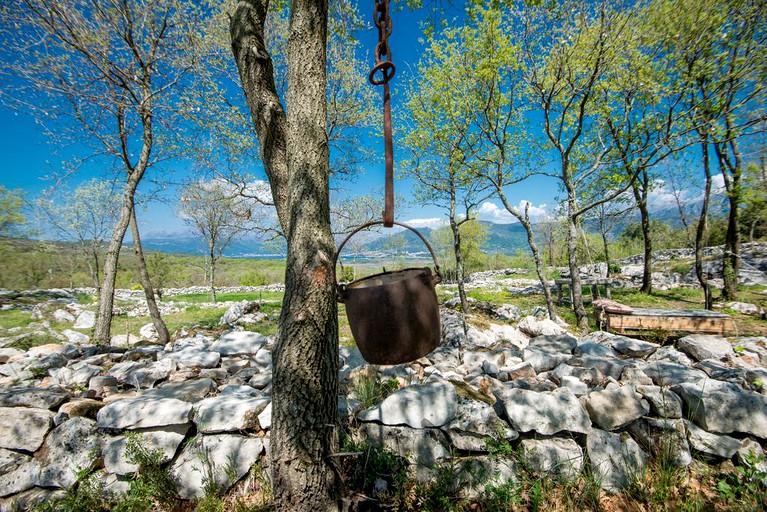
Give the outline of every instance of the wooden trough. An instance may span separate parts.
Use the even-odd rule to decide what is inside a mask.
[[[633,308],[628,311],[615,312],[605,308],[595,307],[595,313],[598,324],[603,329],[622,334],[639,331],[658,330],[677,333],[678,332],[728,335],[737,332],[733,319],[727,314],[707,310],[679,309]]]

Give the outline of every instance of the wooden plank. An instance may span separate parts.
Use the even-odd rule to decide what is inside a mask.
[[[662,330],[672,332],[687,332],[713,334],[727,334],[735,332],[735,324],[731,317],[725,314],[702,310],[672,310],[650,309],[635,309],[631,314],[619,314],[603,312],[597,313],[600,319],[607,329],[623,334],[631,331],[654,330]]]

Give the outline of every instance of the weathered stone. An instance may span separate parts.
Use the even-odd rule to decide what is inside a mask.
[[[76,417],[65,422],[54,429],[47,437],[41,451],[42,455],[39,460],[40,464],[40,471],[36,484],[41,487],[53,487],[68,488],[76,482],[78,471],[90,468],[94,465],[104,443],[95,421],[81,417]]]
[[[565,363],[561,363],[554,368],[552,375],[556,376],[557,378],[562,379],[565,377],[574,377],[590,387],[592,387],[602,382],[604,377],[598,369],[592,368],[586,368],[578,366],[571,366]]]
[[[30,489],[34,486],[39,467],[36,460],[29,456],[0,448],[0,497],[4,497]],[[0,510],[4,510],[1,505]]]
[[[159,345],[145,345],[132,348],[124,354],[123,361],[138,361],[144,359],[156,360],[158,355],[164,351],[164,347]]]
[[[751,303],[736,302],[725,303],[725,307],[729,308],[739,313],[746,315],[760,317],[763,312],[761,308],[756,305]]]
[[[674,346],[669,345],[667,346],[663,346],[659,348],[652,354],[645,359],[649,362],[655,362],[660,361],[674,363],[687,366],[691,366],[693,362],[686,354],[676,349]]]
[[[577,339],[568,333],[554,335],[543,335],[534,337],[530,340],[527,348],[550,354],[564,354],[571,355],[578,342]]]
[[[637,441],[655,455],[656,458],[664,463],[670,462],[679,467],[687,467],[692,461],[692,457],[687,439],[687,431],[683,420],[676,420],[649,418],[642,418],[628,425],[627,429]]]
[[[614,336],[607,339],[607,343],[617,352],[624,356],[636,358],[645,358],[657,351],[660,345],[624,336]]]
[[[357,417],[361,421],[377,421],[387,425],[408,425],[414,428],[437,427],[444,425],[454,417],[456,412],[457,396],[455,389],[452,384],[443,380],[437,380],[423,384],[412,385],[397,391],[390,395],[379,404],[359,413]]]
[[[521,432],[529,432],[533,431],[543,435],[552,435],[562,431],[572,432],[587,433],[592,426],[588,416],[573,393],[569,389],[561,388],[551,392],[538,392],[519,389],[506,389],[495,392],[496,397],[501,401],[512,428]]]
[[[4,364],[12,360],[20,358],[24,356],[25,352],[15,348],[0,348],[0,364]]]
[[[222,316],[219,322],[220,325],[232,325],[236,323],[244,316],[258,310],[260,307],[260,302],[243,300],[243,301],[230,307]]]
[[[451,455],[445,435],[440,430],[431,428],[416,429],[404,427],[382,425],[370,423],[365,423],[360,426],[360,434],[372,444],[390,449],[402,457],[411,458],[416,465],[432,467],[439,461],[449,459]]]
[[[520,470],[514,460],[488,456],[474,456],[457,459],[452,459],[449,463],[449,470],[454,476],[455,480],[461,483],[459,491],[464,498],[473,499],[479,498],[486,494],[487,490],[492,487],[498,487],[519,481]],[[427,481],[433,481],[430,477]]]
[[[567,354],[557,353],[548,353],[533,349],[525,348],[523,355],[523,360],[534,368],[535,372],[539,373],[552,370],[562,363],[570,360],[571,356]]]
[[[232,331],[223,335],[211,345],[210,350],[214,351],[222,355],[228,356],[249,354],[254,355],[268,342],[267,338],[259,333],[248,331]]]
[[[584,404],[592,421],[603,430],[613,430],[628,424],[649,412],[649,406],[637,393],[633,386],[623,386],[589,393],[584,400]]]
[[[115,364],[106,374],[115,377],[120,383],[134,387],[138,389],[153,387],[157,381],[167,379],[174,367],[173,361],[167,360],[152,362],[146,360],[138,361],[128,361]]]
[[[604,376],[619,380],[625,367],[630,363],[619,359],[605,357],[583,356],[581,357],[573,357],[567,360],[567,364],[571,366],[594,369]]]
[[[564,376],[559,379],[560,387],[569,389],[572,393],[578,397],[585,395],[590,391],[587,385],[576,377],[572,376]]]
[[[227,395],[207,398],[194,404],[194,421],[197,426],[198,432],[207,433],[214,433],[240,431],[259,428],[258,421],[258,416],[270,402],[269,398],[255,397],[248,397],[240,395]]]
[[[55,383],[65,386],[78,387],[82,387],[86,386],[92,377],[99,374],[103,369],[97,366],[86,364],[80,364],[69,367],[64,367],[49,371],[49,374]]]
[[[459,398],[455,418],[444,426],[443,430],[456,448],[463,451],[488,451],[488,441],[499,440],[505,440],[510,441],[518,438],[518,434],[504,421],[499,418],[493,407],[484,402],[466,398]]]
[[[167,353],[160,357],[158,362],[172,361],[189,368],[199,367],[200,368],[215,368],[220,363],[221,354],[217,351],[190,347],[177,351]]]
[[[59,413],[66,414],[68,418],[83,417],[95,420],[99,410],[106,405],[101,401],[90,399],[77,399],[63,404],[59,409]]]
[[[642,370],[635,366],[629,365],[624,368],[619,381],[625,385],[642,386],[652,386],[654,381]]]
[[[657,386],[669,387],[684,383],[697,383],[703,381],[708,380],[708,376],[705,372],[683,365],[671,362],[656,361],[648,364],[643,370],[653,381]]]
[[[718,389],[712,387],[710,382],[706,386],[687,383],[676,386],[672,390],[680,395],[685,404],[685,408],[690,419],[706,431],[724,434],[734,432],[749,433],[761,438],[767,438],[767,396],[744,390],[734,385],[722,386]]]
[[[262,430],[268,430],[271,428],[272,418],[272,404],[271,400],[265,408],[264,408],[262,412],[258,414],[258,422]],[[340,417],[344,417],[343,413]]]
[[[690,421],[686,421],[687,435],[691,447],[695,450],[706,455],[720,457],[726,459],[731,458],[741,446],[741,442],[737,439],[724,435],[718,435],[707,431],[699,427]]]
[[[627,487],[638,480],[643,475],[647,461],[646,455],[635,441],[627,434],[615,434],[598,429],[592,429],[587,436],[587,451],[592,471],[595,477],[595,481],[599,482],[602,488],[611,492],[616,492]]]
[[[618,353],[610,347],[601,343],[593,342],[585,342],[577,345],[574,350],[573,353],[578,356],[588,355],[588,356],[618,358]]]
[[[54,414],[47,410],[21,407],[0,407],[0,448],[3,448],[33,452],[40,448],[46,435],[52,427]]]
[[[533,365],[528,362],[523,362],[517,364],[510,367],[504,367],[503,371],[507,372],[508,380],[514,380],[526,378],[535,378],[537,375],[533,366]]]
[[[0,510],[4,512],[19,511],[36,510],[36,507],[45,503],[52,503],[66,498],[66,491],[62,489],[51,489],[33,488],[4,499],[0,499]]]
[[[482,364],[482,369],[484,373],[493,377],[498,377],[499,369],[497,365],[489,361],[484,361]]]
[[[210,378],[202,378],[189,381],[177,382],[167,382],[156,388],[141,392],[141,397],[164,398],[172,398],[192,403],[201,400],[216,389],[215,384]]]
[[[581,448],[573,439],[557,438],[549,438],[547,439],[526,439],[521,441],[520,445],[523,457],[533,470],[539,473],[569,480],[575,479],[580,473],[583,463],[583,453]]]
[[[95,391],[97,395],[101,395],[105,388],[115,388],[117,385],[117,379],[112,376],[108,376],[95,376],[91,378],[88,384],[88,389]]]
[[[145,449],[152,451],[159,450],[160,454],[160,460],[163,464],[173,458],[179,446],[184,439],[189,429],[190,424],[169,426],[152,429],[145,429],[134,431],[140,446]],[[127,436],[118,436],[108,440],[103,449],[104,464],[108,472],[123,475],[136,472],[139,465],[130,460],[127,453],[128,441]]]
[[[272,355],[271,351],[265,348],[260,348],[252,359],[253,364],[257,367],[262,371],[272,371]]]
[[[192,404],[171,398],[164,398],[138,397],[111,402],[99,411],[97,418],[99,427],[115,429],[133,429],[182,425],[189,424],[192,413]]]
[[[79,344],[86,344],[90,341],[90,337],[83,333],[69,329],[64,329],[61,334],[65,336],[70,343]]]
[[[248,381],[248,385],[254,388],[259,390],[263,390],[272,383],[272,372],[261,372],[252,376]]]
[[[187,445],[171,467],[171,475],[175,482],[180,496],[184,499],[194,499],[204,496],[206,484],[216,486],[221,492],[225,492],[238,480],[247,473],[264,451],[265,446],[263,438],[224,434],[198,436],[193,443]]]
[[[647,400],[650,405],[652,413],[659,418],[674,419],[682,418],[682,402],[679,396],[669,390],[656,386],[637,386],[637,391]]]
[[[549,319],[538,319],[533,316],[527,316],[518,323],[518,329],[525,334],[531,337],[566,334],[566,330],[555,322]]]
[[[242,384],[238,385],[234,384],[229,384],[219,388],[219,393],[221,396],[232,395],[257,396],[261,396],[261,391],[250,386]]]
[[[95,312],[86,310],[79,314],[73,327],[75,329],[90,329],[94,327],[95,323]]]
[[[679,349],[684,352],[697,361],[708,359],[714,359],[721,360],[734,357],[734,352],[731,344],[727,339],[721,336],[714,335],[692,334],[679,339],[676,344]]]
[[[0,393],[0,407],[27,407],[41,409],[53,409],[57,408],[64,402],[69,399],[69,394],[58,388],[33,388],[22,387],[18,388],[12,388],[4,393]]]

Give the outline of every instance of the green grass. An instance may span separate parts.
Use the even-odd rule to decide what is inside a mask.
[[[262,292],[226,293],[217,293],[217,302],[240,302],[245,300],[249,301],[270,300],[268,301],[276,300],[281,301],[284,295],[284,292],[275,292],[266,291]],[[176,302],[199,303],[204,303],[211,302],[211,297],[209,293],[197,293],[193,294],[183,294],[163,297],[165,302]]]
[[[6,329],[10,329],[18,327],[26,327],[37,320],[32,317],[32,312],[21,309],[10,309],[8,310],[0,310],[0,325]]]

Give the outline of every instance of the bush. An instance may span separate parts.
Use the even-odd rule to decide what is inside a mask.
[[[260,272],[256,270],[247,271],[240,279],[238,283],[242,286],[263,286],[269,283],[265,275]]]

